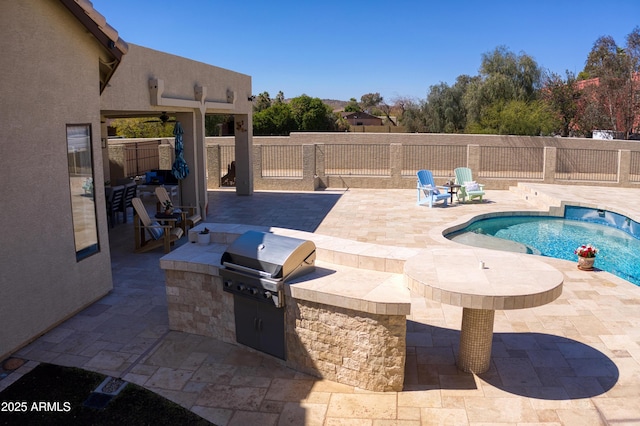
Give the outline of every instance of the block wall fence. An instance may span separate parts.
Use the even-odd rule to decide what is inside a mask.
[[[381,133],[293,133],[287,137],[253,137],[253,160],[254,190],[290,190],[311,191],[327,188],[415,188],[416,172],[422,168],[433,171],[437,184],[441,184],[452,178],[454,168],[463,166],[471,168],[475,179],[485,184],[487,189],[505,189],[525,181],[554,184],[640,187],[640,142],[621,140],[598,140],[582,138],[566,138],[486,135]],[[206,141],[207,184],[209,189],[219,188],[234,158],[234,137],[209,137]],[[159,168],[170,169],[173,161],[173,139],[161,139],[158,146]],[[110,160],[112,164],[125,163],[124,159],[113,158],[111,154],[120,155],[124,150],[110,142]],[[123,170],[115,173],[129,176],[131,171]]]

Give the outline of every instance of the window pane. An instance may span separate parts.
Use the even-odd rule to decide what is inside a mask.
[[[94,196],[94,182],[91,143],[91,125],[67,125],[68,158],[72,214],[77,261],[99,251],[97,232],[96,210]]]

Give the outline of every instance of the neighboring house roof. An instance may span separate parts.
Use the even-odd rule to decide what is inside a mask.
[[[108,54],[109,58],[100,58],[100,92],[102,92],[121,61],[123,55],[127,53],[128,47],[127,43],[119,37],[117,31],[106,22],[106,18],[94,9],[90,0],[60,0],[61,3],[79,20],[104,48]]]
[[[379,119],[379,117],[369,114],[365,112],[342,112],[342,117],[346,119]]]

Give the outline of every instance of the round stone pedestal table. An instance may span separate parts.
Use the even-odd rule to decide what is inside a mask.
[[[410,289],[428,299],[463,308],[459,350],[457,364],[462,371],[479,374],[489,370],[490,362],[495,310],[505,310],[530,308],[547,304],[559,297],[562,291],[563,277],[561,272],[549,265],[537,260],[535,256],[477,248],[434,248],[423,252],[405,262],[405,271]]]

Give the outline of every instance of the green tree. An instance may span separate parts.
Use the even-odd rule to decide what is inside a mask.
[[[268,108],[272,105],[272,102],[269,93],[265,91],[259,94],[254,101],[253,110],[255,112],[259,112],[264,110]]]
[[[626,38],[626,44],[624,48],[617,45],[614,39],[609,36],[603,36],[597,39],[589,54],[583,72],[579,75],[584,78],[598,78],[596,82],[585,85],[585,92],[583,109],[580,119],[581,126],[597,126],[597,127],[582,127],[588,131],[598,128],[624,132],[628,134],[634,131],[633,127],[640,110],[640,91],[638,85],[638,74],[640,66],[640,28],[636,27]]]
[[[222,128],[229,128],[231,122],[233,122],[233,115],[210,114],[205,116],[205,136],[220,136],[224,133]]]
[[[469,126],[469,133],[520,135],[536,136],[551,134],[556,126],[553,116],[544,103],[540,101],[535,101],[527,102],[520,100],[513,100],[502,104],[499,102],[495,103],[487,108],[484,113],[481,121],[473,123]]]
[[[370,114],[374,114],[374,109],[383,102],[383,97],[377,92],[375,93],[370,93],[362,95],[360,105],[362,110]]]
[[[541,81],[541,71],[536,62],[529,56],[525,54],[516,55],[503,46],[499,46],[492,52],[483,54],[479,78],[470,80],[464,95],[464,102],[467,113],[467,123],[477,130],[479,124],[491,121],[491,117],[482,117],[486,114],[495,114],[497,108],[504,107],[509,101],[518,101],[531,102],[535,100]]]
[[[634,124],[640,124],[635,122],[640,112],[640,27],[636,26],[626,38],[626,53],[629,58],[629,78],[627,82],[627,89],[628,99],[625,106],[624,119],[624,126],[628,135],[633,132],[640,132],[640,128],[634,128]]]
[[[355,98],[351,98],[347,104],[345,105],[344,110],[346,112],[361,112],[362,110],[361,106],[359,104]]]
[[[117,135],[127,138],[149,138],[172,137],[173,133],[174,123],[170,122],[163,122],[147,117],[141,118],[129,118],[115,119],[111,122],[111,126],[115,128]]]
[[[426,104],[425,102],[406,99],[402,103],[402,115],[400,119],[400,122],[407,132],[413,133],[420,132],[427,132],[426,116],[425,112]]]
[[[292,99],[290,103],[292,114],[297,126],[297,130],[304,131],[332,131],[336,129],[336,119],[330,107],[322,102],[320,98],[312,98],[305,94]]]
[[[297,130],[297,126],[292,114],[292,110],[289,104],[282,102],[274,102],[271,106],[253,114],[253,131],[254,135],[268,136],[271,135],[289,135],[291,131]]]
[[[542,101],[537,100],[529,102],[519,101],[510,101],[501,112],[501,123],[497,133],[501,134],[539,136],[552,134],[556,127],[556,122],[551,112]]]
[[[622,69],[619,55],[620,51],[614,39],[610,36],[602,36],[597,39],[588,55],[583,72],[582,76],[586,78],[594,78],[605,77],[609,74],[621,73]]]
[[[463,100],[467,87],[472,78],[466,75],[461,75],[457,79],[455,84],[451,87],[442,82],[438,85],[431,86],[427,99],[425,110],[427,126],[427,131],[438,133],[458,133],[464,131],[466,124],[466,111]]]
[[[338,119],[329,106],[325,104],[318,98],[312,98],[306,95],[291,99],[289,103],[284,101],[284,93],[280,92],[272,103],[267,92],[263,92],[257,99],[261,109],[253,114],[253,131],[255,135],[288,135],[293,131],[335,131],[338,127]],[[268,98],[269,106],[265,105]]]
[[[578,110],[578,103],[580,98],[581,92],[578,88],[576,77],[573,73],[567,70],[566,73],[566,79],[564,79],[558,74],[550,72],[545,75],[543,87],[541,91],[541,98],[555,118],[557,122],[557,127],[556,131],[563,137],[569,136],[571,130],[574,125]]]

